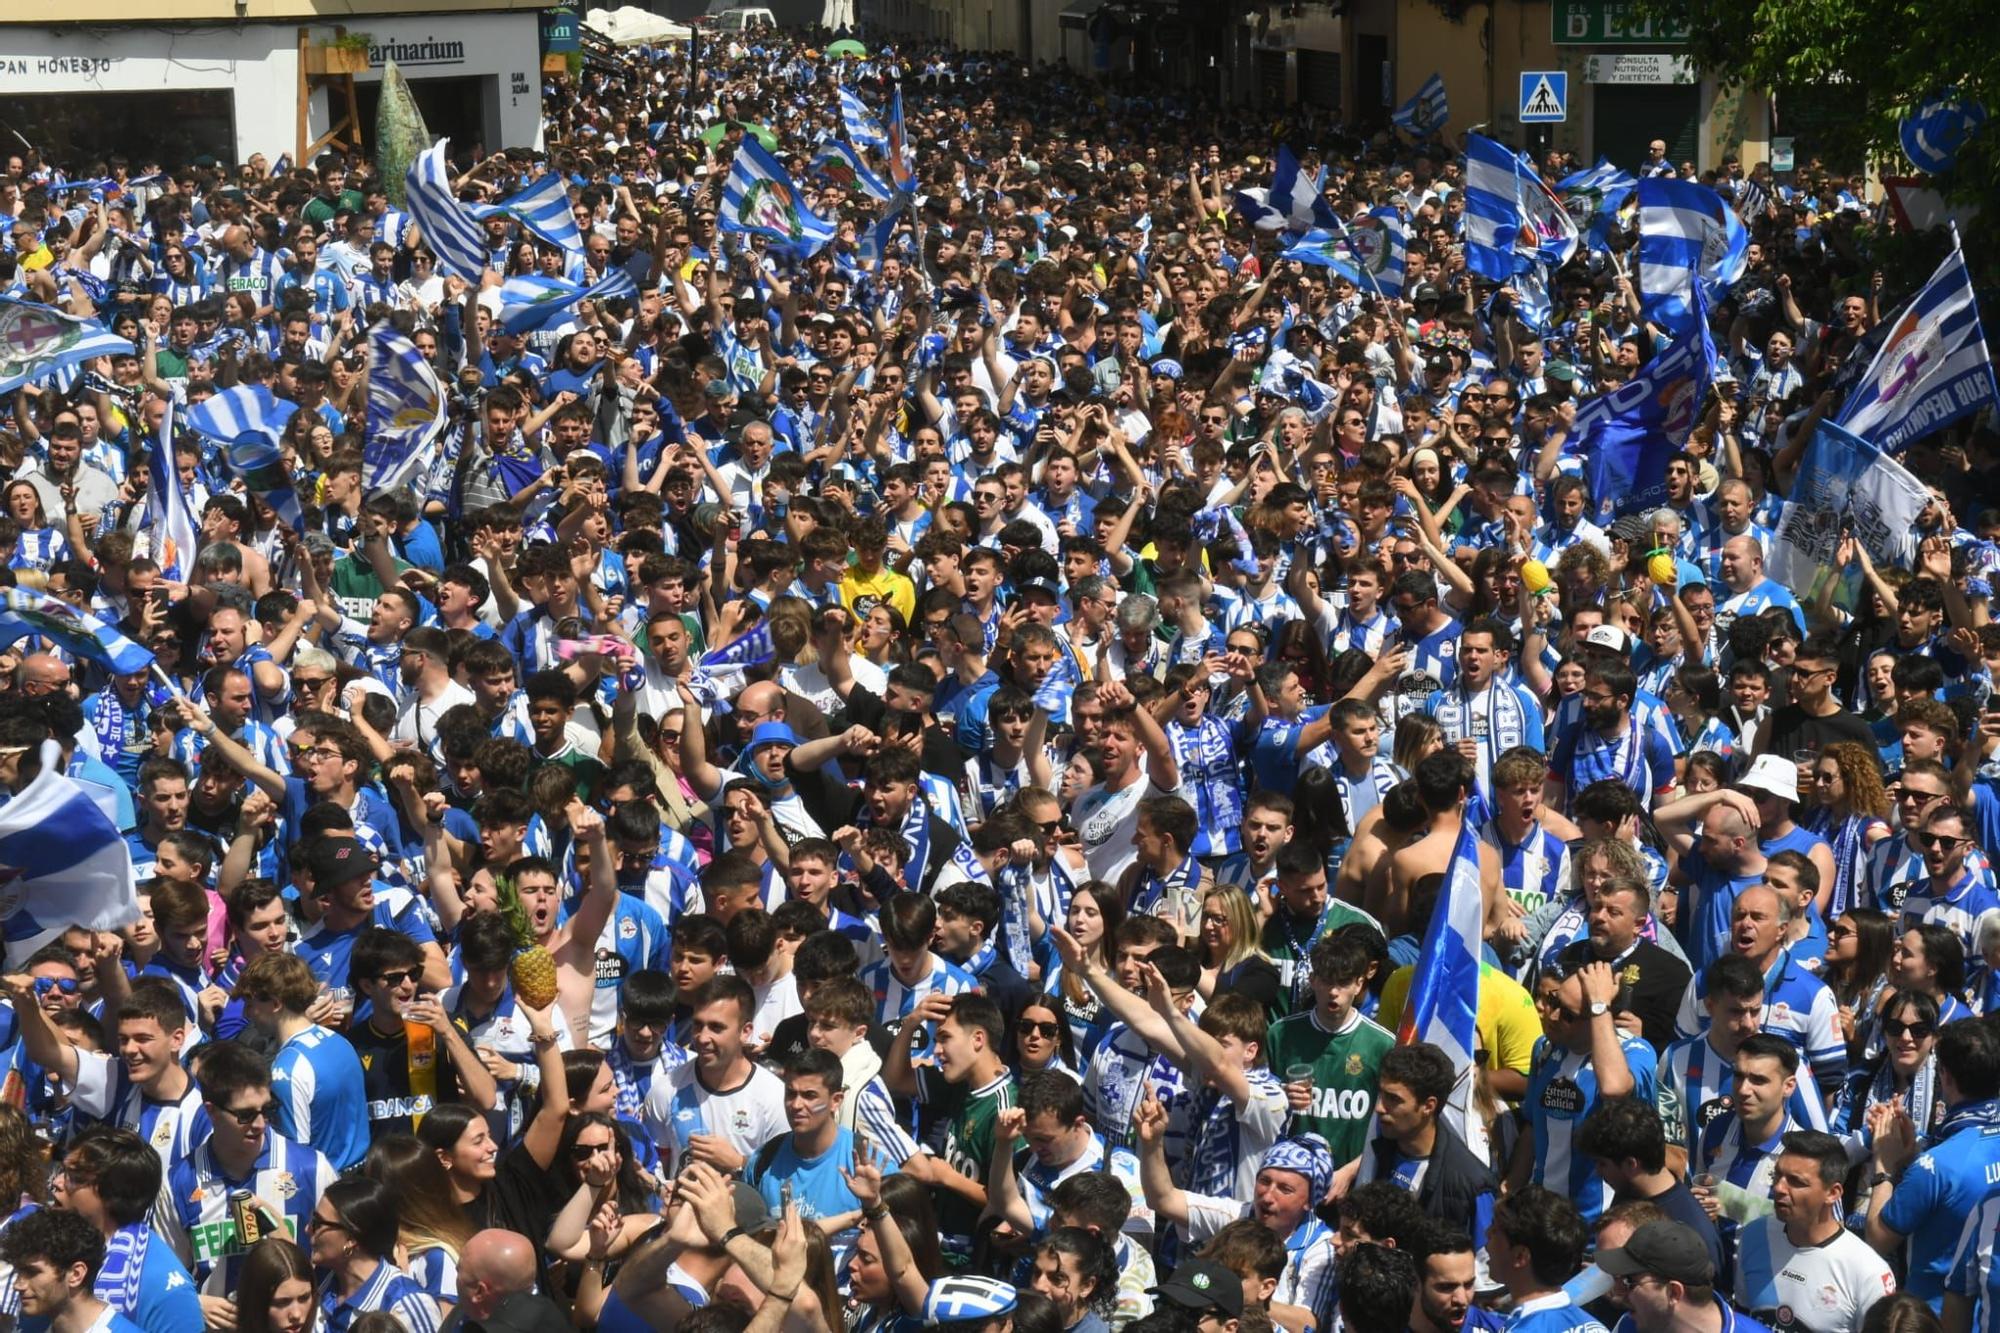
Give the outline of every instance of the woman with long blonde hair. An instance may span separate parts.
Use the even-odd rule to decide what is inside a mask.
[[[1216,885],[1205,893],[1201,908],[1199,946],[1202,969],[1196,985],[1205,1001],[1224,993],[1241,992],[1272,1010],[1280,1005],[1281,981],[1276,965],[1264,954],[1260,944],[1261,924],[1256,906],[1241,889],[1231,885]]]
[[[448,1315],[458,1299],[457,1267],[464,1248],[474,1231],[470,1221],[452,1200],[449,1178],[435,1154],[412,1134],[391,1134],[374,1141],[362,1162],[362,1172],[388,1186],[398,1201],[400,1265],[438,1302],[441,1312]]]
[[[1803,827],[1826,838],[1831,845],[1836,869],[1832,883],[1821,886],[1818,903],[1822,919],[1831,921],[1860,903],[1869,849],[1891,834],[1889,798],[1879,775],[1875,753],[1856,742],[1834,742],[1823,749],[1812,764],[1814,802]]]

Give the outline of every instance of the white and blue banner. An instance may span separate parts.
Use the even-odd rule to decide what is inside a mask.
[[[1769,576],[1792,590],[1802,603],[1811,599],[1825,578],[1841,576],[1835,553],[1843,535],[1850,534],[1864,543],[1878,568],[1913,568],[1917,549],[1916,520],[1932,500],[1928,488],[1885,451],[1839,425],[1822,420],[1802,460],[1772,542]]]
[[[1921,291],[1889,321],[1878,346],[1835,419],[1843,428],[1894,454],[1916,439],[2000,400],[1967,267],[1961,250],[1956,245]]]

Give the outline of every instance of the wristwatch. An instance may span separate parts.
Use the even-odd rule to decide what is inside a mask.
[[[1588,1009],[1589,1016],[1594,1018],[1608,1013],[1610,1006],[1605,1002],[1590,1002]]]

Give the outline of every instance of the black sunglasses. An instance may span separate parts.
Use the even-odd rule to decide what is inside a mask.
[[[1017,1022],[1017,1034],[1024,1037],[1031,1036],[1039,1036],[1053,1041],[1059,1036],[1060,1026],[1058,1022],[1043,1022],[1024,1018]]]
[[[378,974],[377,980],[388,985],[400,985],[406,981],[413,984],[419,981],[422,975],[420,967],[407,969],[386,971]]]
[[[1919,1041],[1929,1038],[1935,1030],[1934,1024],[1920,1020],[1912,1023],[1907,1023],[1893,1019],[1883,1019],[1883,1028],[1886,1035],[1893,1039],[1908,1036]]]
[[[571,1152],[572,1158],[577,1161],[586,1161],[599,1153],[615,1149],[615,1142],[608,1141],[600,1144],[587,1144],[579,1142],[572,1145]]]
[[[227,1116],[235,1120],[240,1126],[247,1127],[259,1119],[270,1121],[274,1119],[278,1110],[278,1104],[274,1101],[255,1106],[243,1108],[224,1107],[209,1102],[211,1111]]]

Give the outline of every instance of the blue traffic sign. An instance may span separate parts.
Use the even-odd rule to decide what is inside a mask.
[[[1564,71],[1524,71],[1520,75],[1519,121],[1524,124],[1564,122],[1567,118],[1568,73]]]

